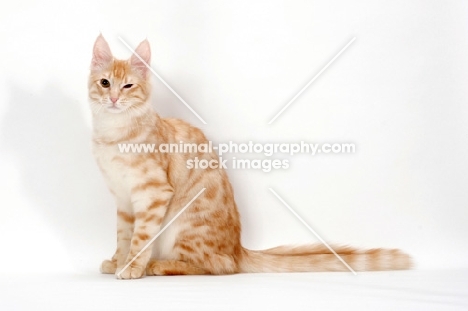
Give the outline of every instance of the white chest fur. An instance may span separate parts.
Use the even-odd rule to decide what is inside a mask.
[[[122,158],[122,153],[120,153],[117,145],[112,145],[93,143],[93,153],[99,167],[100,168],[108,187],[117,200],[118,208],[126,210],[125,206],[127,206],[130,202],[130,175],[127,167],[125,167],[121,161],[116,161],[117,158]]]

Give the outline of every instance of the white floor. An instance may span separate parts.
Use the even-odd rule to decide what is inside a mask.
[[[12,276],[2,276],[0,283],[0,310],[190,310],[379,310],[468,310],[468,269],[463,270],[411,271],[361,273],[357,276],[347,273],[317,273],[236,275],[230,276],[194,276],[148,277],[140,280],[126,281],[116,280],[112,275],[77,275],[16,277]]]

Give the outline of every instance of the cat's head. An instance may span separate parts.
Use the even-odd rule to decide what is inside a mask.
[[[143,105],[147,104],[150,94],[150,80],[147,66],[145,64],[149,64],[151,54],[149,42],[146,40],[140,43],[135,52],[128,60],[119,60],[114,58],[108,44],[101,34],[99,35],[94,44],[88,88],[91,107],[94,113],[121,113],[127,111],[138,111]]]

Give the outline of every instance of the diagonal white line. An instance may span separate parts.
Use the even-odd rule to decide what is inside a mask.
[[[127,263],[124,267],[117,275],[119,278],[121,273],[127,269],[133,262],[137,258],[167,229],[196,199],[207,189],[203,188],[196,194],[194,198],[189,201],[167,224],[145,245],[132,259],[131,261]]]
[[[337,58],[355,41],[356,37],[353,37],[338,53],[338,54],[333,57],[305,86],[280,110],[269,122],[268,124],[270,124],[274,122],[293,102],[313,83]]]
[[[304,226],[308,229],[337,257],[354,275],[358,275],[357,274],[335,251],[328,245],[328,243],[319,236],[298,214],[271,188],[268,189],[293,213],[293,215],[301,221]]]
[[[162,82],[185,106],[204,124],[207,124],[193,108],[180,96],[179,97],[178,93],[169,86],[162,77],[157,74],[155,70],[140,57],[121,37],[118,37],[121,42],[135,55],[136,55],[141,62]]]

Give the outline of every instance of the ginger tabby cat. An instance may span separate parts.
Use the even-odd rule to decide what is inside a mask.
[[[151,85],[149,71],[144,62],[150,63],[150,47],[148,41],[142,41],[135,51],[144,61],[133,55],[127,60],[114,59],[106,40],[100,34],[94,45],[89,82],[89,97],[93,120],[93,153],[117,205],[117,249],[111,260],[105,260],[101,266],[101,272],[115,274],[121,279],[133,279],[148,275],[170,275],[229,274],[247,272],[349,271],[326,247],[319,245],[308,245],[296,247],[283,246],[261,251],[248,250],[241,246],[241,226],[232,188],[224,169],[187,169],[186,160],[196,158],[203,159],[218,159],[217,153],[119,153],[118,143],[144,143],[153,144],[186,142],[199,144],[208,142],[201,130],[181,120],[161,118],[153,109],[150,102]],[[409,256],[395,249],[358,250],[347,247],[336,247],[335,251],[356,271],[406,269],[411,265]],[[152,244],[126,268],[122,270],[167,223],[203,188],[207,188]]]

